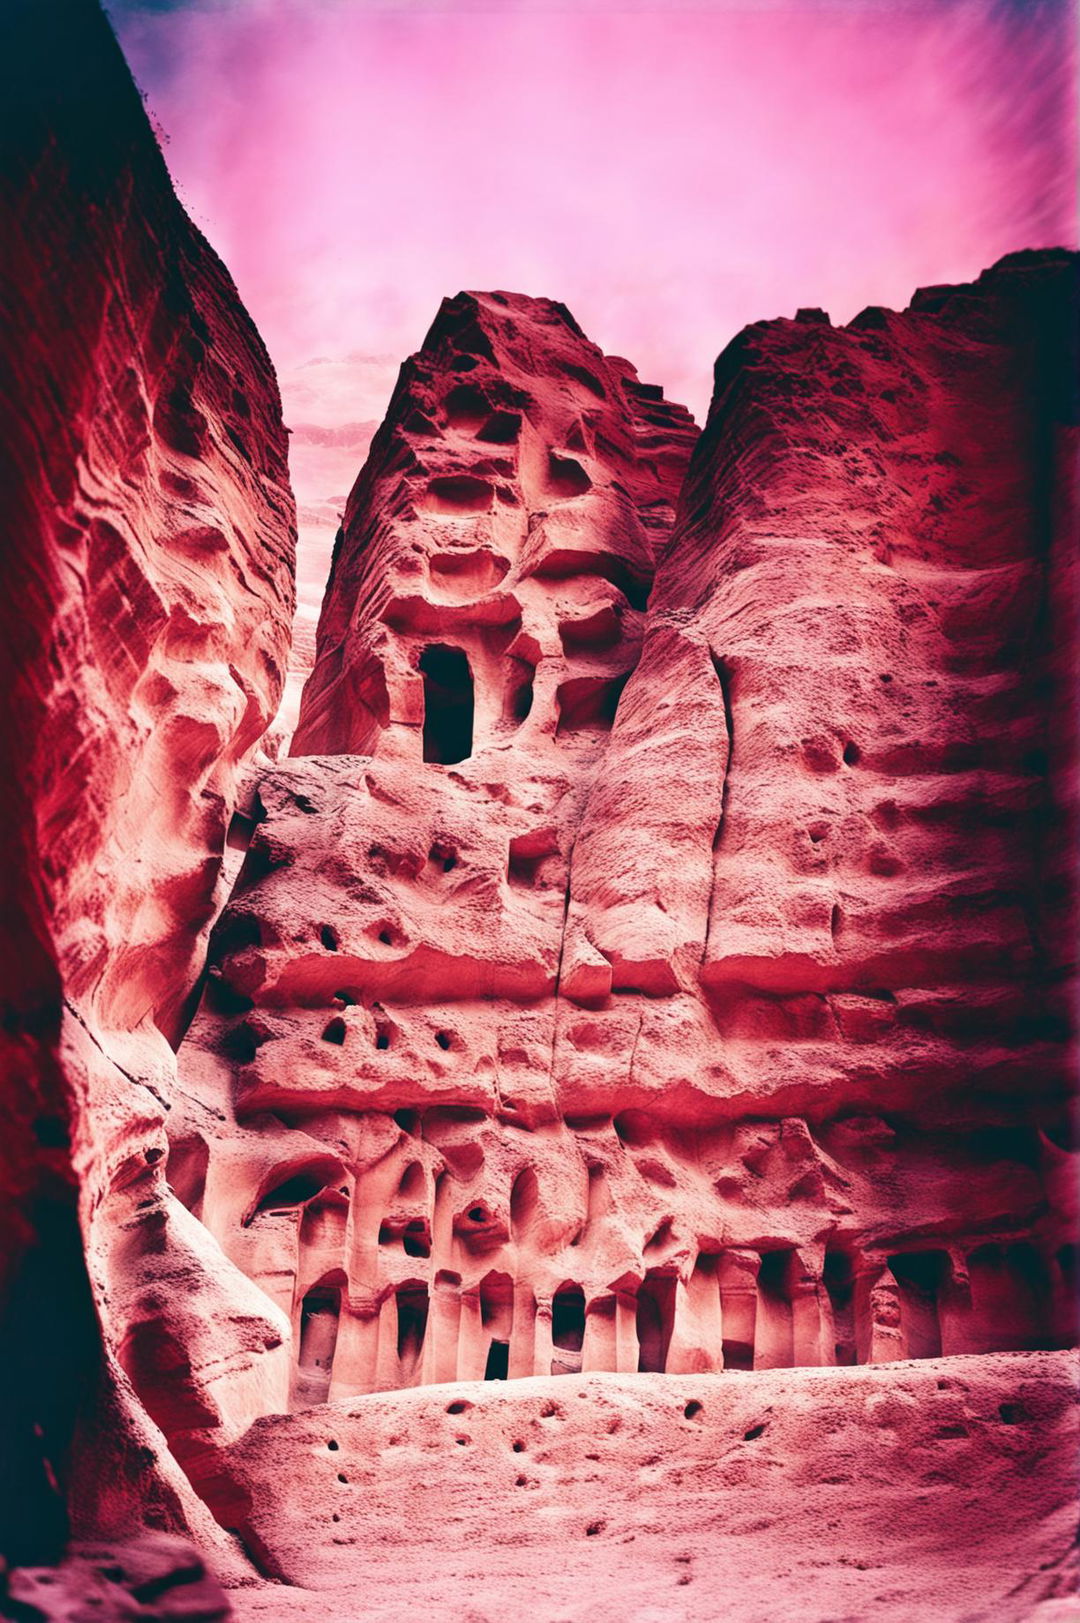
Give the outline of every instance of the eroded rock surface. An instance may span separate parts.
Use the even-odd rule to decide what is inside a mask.
[[[128,1534],[142,1522],[217,1532],[129,1384],[151,1366],[158,1384],[179,1385],[182,1368],[198,1370],[204,1425],[223,1427],[243,1408],[229,1394],[286,1335],[262,1293],[236,1271],[165,1186],[166,1121],[175,1077],[175,1053],[222,890],[222,860],[244,765],[277,706],[288,648],[295,522],[277,388],[267,355],[225,270],[179,206],[135,87],[100,9],[89,0],[13,1],[3,16],[3,371],[0,377],[7,568],[2,637],[5,935],[0,1202],[4,1307],[0,1488],[4,1554],[18,1563],[53,1558],[64,1533],[64,1503],[89,1530]]]
[[[533,1623],[704,1623],[714,1620],[878,1623],[1065,1623],[1075,1617],[1075,1372],[1073,1355],[1059,1352],[948,1359],[871,1368],[763,1371],[755,1375],[600,1375],[393,1392],[258,1422],[232,1452],[235,1478],[266,1565],[287,1582],[233,1596],[239,1619],[312,1623],[363,1598],[363,1617],[377,1623],[423,1615],[494,1623],[515,1611]],[[297,1494],[294,1474],[303,1469],[306,1492]]]
[[[1067,1345],[1072,1339],[1071,1157],[1064,1122],[1071,1062],[1068,862],[1075,804],[1068,671],[1072,556],[1051,472],[1069,456],[1071,259],[1050,253],[1007,260],[970,288],[921,292],[906,313],[868,312],[840,331],[816,313],[748,329],[718,361],[715,401],[671,524],[672,497],[692,440],[685,418],[588,344],[560,306],[504,295],[464,295],[447,304],[410,364],[349,503],[294,749],[321,754],[283,762],[258,782],[252,844],[211,948],[209,993],[183,1052],[186,1108],[175,1116],[170,1179],[230,1257],[292,1321],[291,1407],[428,1382],[599,1371],[680,1373],[862,1363]],[[228,1486],[205,1489],[228,1519]]]

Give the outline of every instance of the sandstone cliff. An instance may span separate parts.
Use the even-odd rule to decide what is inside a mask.
[[[285,666],[293,590],[294,513],[276,383],[269,360],[225,270],[179,206],[134,85],[100,9],[88,0],[12,1],[0,23],[4,133],[0,202],[5,249],[0,291],[4,336],[0,383],[8,568],[0,639],[5,842],[4,1069],[0,1127],[3,1294],[3,1554],[19,1562],[53,1553],[64,1535],[65,1505],[94,1532],[130,1531],[141,1523],[214,1530],[133,1392],[150,1360],[163,1380],[199,1360],[200,1315],[219,1317],[211,1360],[230,1374],[208,1379],[201,1399],[208,1425],[228,1408],[217,1392],[284,1334],[263,1296],[235,1273],[165,1185],[166,1131],[179,1041],[221,893],[222,862],[244,762],[275,711]],[[170,1313],[185,1327],[169,1341]]]
[[[258,784],[255,835],[211,948],[207,997],[185,1045],[169,1177],[232,1259],[292,1321],[291,1408],[427,1383],[612,1371],[688,1375],[1057,1348],[1073,1341],[1072,1159],[1068,1139],[1075,759],[1071,692],[1073,556],[1065,473],[1073,450],[1073,260],[1015,255],[968,288],[923,290],[904,313],[870,310],[839,331],[818,311],[748,329],[718,360],[714,404],[671,517],[692,434],[685,416],[586,341],[561,306],[504,295],[463,295],[445,305],[401,383],[348,504],[294,751]],[[216,1510],[277,1571],[310,1582],[286,1511],[268,1508],[253,1459],[274,1470],[308,1434],[280,1422],[201,1483]],[[362,1499],[334,1509],[335,1544],[369,1536]]]

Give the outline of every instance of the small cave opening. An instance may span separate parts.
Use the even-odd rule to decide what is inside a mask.
[[[338,1286],[321,1285],[309,1291],[302,1304],[299,1361],[300,1372],[322,1387],[329,1388],[337,1340],[340,1314],[341,1290]]]
[[[419,1282],[409,1282],[398,1287],[396,1294],[397,1318],[397,1350],[403,1378],[407,1378],[415,1372],[421,1356],[427,1327],[429,1303],[427,1286]]]
[[[484,1381],[503,1380],[508,1379],[509,1361],[509,1341],[493,1339],[489,1346],[485,1368]]]
[[[623,691],[631,673],[627,672],[614,677],[588,676],[570,678],[559,686],[556,692],[557,716],[556,738],[582,731],[611,731]]]
[[[639,1346],[638,1372],[664,1373],[674,1322],[675,1276],[655,1273],[650,1270],[638,1291],[636,1321]]]
[[[440,764],[453,764],[466,759],[472,753],[474,705],[473,681],[467,656],[462,649],[434,643],[423,650],[418,664],[424,680],[423,761]]]
[[[823,1271],[823,1280],[832,1311],[835,1363],[840,1366],[850,1366],[857,1363],[854,1308],[854,1285],[852,1259],[848,1253],[837,1249],[826,1250]]]
[[[552,1341],[555,1348],[571,1351],[580,1351],[583,1345],[585,1328],[585,1301],[583,1289],[575,1284],[565,1284],[555,1294],[552,1304]]]
[[[514,1283],[506,1273],[491,1272],[481,1282],[479,1295],[482,1333],[487,1340],[484,1380],[506,1380],[509,1372],[509,1349],[514,1319]]]
[[[330,1160],[315,1162],[309,1166],[294,1167],[290,1170],[280,1168],[265,1186],[244,1226],[260,1213],[288,1210],[302,1206],[319,1194],[340,1171],[340,1165]]]
[[[531,713],[534,696],[535,667],[528,661],[511,656],[507,662],[508,671],[504,707],[504,724],[513,727],[521,725]]]
[[[948,1257],[942,1250],[894,1254],[888,1258],[888,1266],[899,1286],[902,1328],[906,1345],[906,1356],[910,1358],[940,1357],[942,1349],[938,1304],[939,1291],[948,1274]]]
[[[426,1222],[422,1219],[417,1219],[409,1222],[402,1234],[402,1244],[405,1255],[425,1260],[430,1257],[431,1249]]]

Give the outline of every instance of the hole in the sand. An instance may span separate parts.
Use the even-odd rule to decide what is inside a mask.
[[[453,1415],[464,1413],[472,1407],[471,1403],[466,1400],[455,1400],[448,1405],[446,1409],[447,1413]]]
[[[336,1016],[329,1021],[322,1033],[322,1040],[339,1046],[344,1044],[347,1032],[346,1023],[342,1017]]]
[[[587,1536],[595,1536],[599,1534],[604,1530],[606,1523],[601,1520],[597,1520],[588,1524],[585,1530]]]
[[[697,1400],[691,1400],[684,1406],[684,1417],[690,1420],[700,1414],[703,1410],[703,1404]]]
[[[435,1035],[435,1040],[438,1046],[445,1051],[450,1049],[452,1045],[452,1039],[450,1034],[445,1031],[438,1031]]]
[[[327,1450],[334,1451],[338,1451],[339,1445],[337,1441],[333,1439],[327,1441]]]
[[[326,950],[335,952],[339,950],[339,938],[335,929],[329,925],[322,925],[319,933],[321,942]]]
[[[846,765],[853,766],[857,764],[861,758],[861,752],[859,748],[853,741],[849,741],[845,746],[843,752],[843,760]]]
[[[766,1422],[755,1424],[744,1433],[744,1440],[748,1441],[757,1439],[762,1436],[766,1429]]]

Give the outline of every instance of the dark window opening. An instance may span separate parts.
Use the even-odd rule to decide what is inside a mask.
[[[726,1370],[750,1371],[753,1369],[754,1355],[753,1345],[745,1342],[725,1339],[722,1344],[723,1358],[723,1365]]]
[[[440,645],[430,645],[421,654],[419,668],[424,678],[424,697],[423,761],[451,765],[465,759],[472,753],[474,700],[472,677],[467,657],[461,649]]]
[[[552,1340],[555,1347],[571,1351],[580,1351],[583,1345],[585,1326],[585,1306],[584,1293],[581,1287],[570,1285],[559,1290],[554,1297],[552,1307]]]
[[[504,1380],[508,1378],[509,1356],[509,1342],[502,1340],[492,1340],[489,1347],[484,1376],[485,1381],[496,1380]]]
[[[288,1209],[305,1204],[326,1187],[333,1173],[334,1163],[330,1162],[328,1168],[321,1165],[298,1171],[270,1189],[260,1197],[256,1208],[257,1212]]]
[[[344,1020],[341,1016],[336,1016],[329,1021],[322,1034],[322,1040],[341,1046],[345,1043],[347,1028]]]
[[[533,705],[535,669],[528,661],[511,657],[508,662],[508,677],[504,703],[504,714],[506,722],[511,725],[519,725],[528,718]]]
[[[428,1315],[428,1292],[424,1285],[408,1285],[399,1287],[397,1294],[398,1341],[396,1346],[404,1375],[412,1373],[418,1364],[422,1350],[426,1331]]]
[[[946,1276],[948,1260],[944,1252],[932,1251],[921,1253],[903,1253],[888,1257],[889,1267],[899,1286],[901,1305],[901,1322],[905,1337],[907,1357],[912,1358],[937,1357],[941,1355],[941,1339],[937,1301],[938,1291]]]
[[[826,1251],[823,1274],[824,1282],[832,1309],[834,1333],[834,1354],[837,1365],[851,1366],[857,1363],[854,1312],[854,1286],[851,1256],[838,1250]]]

